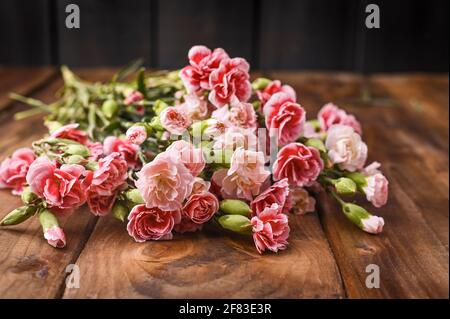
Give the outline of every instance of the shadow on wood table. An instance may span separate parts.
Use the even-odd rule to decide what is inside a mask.
[[[449,238],[448,221],[449,204],[448,191],[448,138],[449,102],[448,75],[376,75],[368,77],[355,74],[269,72],[266,76],[278,79],[293,86],[298,94],[299,99],[311,119],[323,104],[331,101],[355,114],[364,126],[363,138],[369,146],[369,161],[380,161],[390,182],[390,195],[388,206],[372,211],[386,219],[385,232],[375,236],[362,232],[346,220],[332,200],[319,194],[319,212],[303,216],[289,216],[292,229],[289,250],[279,254],[257,255],[252,242],[238,236],[229,237],[210,231],[179,237],[170,242],[149,242],[137,245],[127,234],[123,223],[111,218],[96,218],[83,209],[62,222],[69,242],[64,250],[54,249],[44,242],[38,221],[31,220],[12,228],[0,229],[0,298],[282,298],[448,298],[448,242]],[[51,69],[0,68],[0,160],[17,148],[29,145],[45,133],[41,116],[35,116],[19,122],[11,120],[14,112],[27,108],[6,98],[10,90],[50,102],[62,82],[56,71]],[[109,79],[115,70],[105,69],[86,69],[76,71],[81,77],[92,81]],[[66,288],[66,268],[68,264],[77,264],[80,270],[80,289]],[[20,204],[20,200],[6,191],[0,191],[0,217]],[[366,267],[371,264],[380,266],[380,288],[366,288]]]

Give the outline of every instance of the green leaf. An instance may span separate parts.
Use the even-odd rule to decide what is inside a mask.
[[[322,140],[314,138],[313,138],[306,140],[306,145],[310,147],[314,147],[315,148],[321,152],[322,152],[326,153],[327,151],[325,146]]]
[[[128,76],[133,73],[137,71],[143,64],[143,59],[139,58],[130,62],[130,63],[124,66],[118,73],[113,76],[113,82],[116,82],[121,81]]]

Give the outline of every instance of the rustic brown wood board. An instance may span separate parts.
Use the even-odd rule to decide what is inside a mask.
[[[388,204],[380,209],[368,208],[386,220],[385,232],[375,236],[363,232],[347,221],[333,201],[323,194],[319,195],[318,212],[302,216],[290,216],[292,231],[288,250],[278,254],[258,255],[250,239],[212,231],[180,236],[169,242],[135,243],[126,232],[124,224],[112,218],[96,218],[84,208],[62,222],[68,240],[66,249],[58,250],[44,242],[38,220],[31,220],[15,227],[0,229],[0,298],[392,298],[449,298],[448,258],[449,226],[448,143],[449,98],[448,75],[379,75],[367,76],[340,73],[266,72],[267,77],[276,78],[293,86],[298,94],[299,100],[312,118],[324,103],[332,101],[356,115],[363,125],[363,137],[369,148],[369,161],[378,160],[390,182],[390,196]],[[54,69],[0,68],[0,161],[17,148],[29,145],[45,133],[41,117],[37,116],[18,122],[12,120],[14,112],[25,109],[23,105],[9,101],[6,94],[13,91],[51,102],[62,81]],[[110,69],[85,69],[75,71],[86,80],[107,80],[115,71]],[[0,217],[20,204],[20,199],[3,190],[0,194]],[[366,288],[366,268],[370,263],[380,266],[380,288]],[[66,266],[75,263],[80,268],[80,288],[66,288]]]

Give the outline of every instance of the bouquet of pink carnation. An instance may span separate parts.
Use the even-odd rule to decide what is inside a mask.
[[[66,68],[62,69],[65,86],[61,98],[49,106],[39,101],[18,96],[13,96],[48,113],[45,122],[49,129],[49,135],[33,143],[32,148],[20,148],[0,164],[0,188],[11,188],[14,195],[20,195],[24,203],[1,220],[1,226],[17,225],[34,215],[39,219],[46,239],[53,247],[65,247],[65,235],[58,223],[59,217],[75,213],[80,206],[87,204],[91,213],[98,216],[111,215],[126,223],[127,232],[136,242],[171,239],[176,234],[199,231],[207,224],[252,237],[258,252],[284,250],[289,245],[289,213],[302,214],[315,211],[314,193],[325,189],[342,207],[342,212],[359,228],[370,233],[381,233],[384,223],[383,218],[372,215],[362,207],[346,200],[360,192],[376,207],[382,207],[387,201],[388,181],[379,169],[380,164],[376,162],[366,166],[368,148],[361,138],[362,130],[356,118],[331,103],[324,106],[314,120],[306,121],[306,112],[297,100],[297,94],[289,85],[263,78],[250,82],[249,65],[244,58],[231,58],[222,48],[211,50],[204,46],[193,46],[188,53],[189,64],[179,71],[146,75],[141,68],[135,81],[120,82],[136,65],[120,73],[107,83],[90,83],[80,80]]]

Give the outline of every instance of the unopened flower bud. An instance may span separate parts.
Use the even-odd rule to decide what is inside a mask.
[[[231,215],[236,215],[249,216],[251,212],[251,209],[249,205],[245,202],[240,200],[232,199],[225,199],[220,202],[220,209],[223,213]]]
[[[358,205],[350,203],[343,203],[342,207],[344,214],[357,226],[361,229],[369,233],[377,234],[382,232],[384,224],[384,219],[380,217],[372,215],[366,210],[362,207]]]
[[[50,245],[56,248],[63,248],[66,244],[66,240],[65,235],[61,227],[59,227],[58,221],[55,215],[48,210],[44,209],[39,212],[39,220],[41,224],[44,233],[44,237]]]
[[[224,215],[219,218],[218,219],[219,224],[224,228],[235,232],[244,234],[248,233],[252,233],[251,232],[252,227],[250,219],[244,216],[240,215]]]
[[[35,201],[39,199],[39,198],[35,193],[31,192],[30,188],[29,187],[25,187],[22,192],[21,197],[22,201],[26,204],[30,204],[35,202]]]
[[[110,119],[117,115],[117,114],[119,110],[119,106],[116,101],[112,100],[107,100],[103,102],[101,109],[102,109],[102,113],[104,114],[106,118]]]
[[[127,191],[126,191],[125,195],[128,200],[135,204],[144,204],[145,202],[142,197],[138,189],[131,189]]]
[[[334,181],[334,183],[333,183],[338,194],[346,196],[350,196],[355,194],[357,188],[355,182],[348,178],[342,177]]]
[[[5,216],[1,222],[0,221],[0,226],[8,226],[20,224],[35,214],[36,210],[36,207],[32,206],[22,206],[20,207],[15,209]]]
[[[65,153],[73,155],[79,155],[83,157],[87,157],[90,156],[90,152],[88,148],[83,145],[79,144],[69,144],[65,149]]]
[[[165,109],[170,106],[168,104],[161,100],[156,100],[153,107],[154,112],[158,115]]]
[[[165,130],[161,123],[160,117],[157,115],[158,116],[154,116],[148,125],[150,127],[154,130],[157,131],[163,131]]]
[[[360,188],[365,187],[367,183],[367,180],[365,175],[361,173],[357,172],[350,172],[352,173],[347,173],[345,176],[350,179]]]
[[[266,78],[257,78],[252,82],[252,86],[253,90],[262,90],[266,88],[271,82],[271,80]]]
[[[119,202],[121,201],[116,201],[112,209],[112,212],[113,216],[123,222],[125,221],[130,211],[129,210],[124,203]]]
[[[66,163],[69,164],[81,164],[85,162],[86,162],[86,160],[83,156],[79,155],[69,155],[65,160]]]

